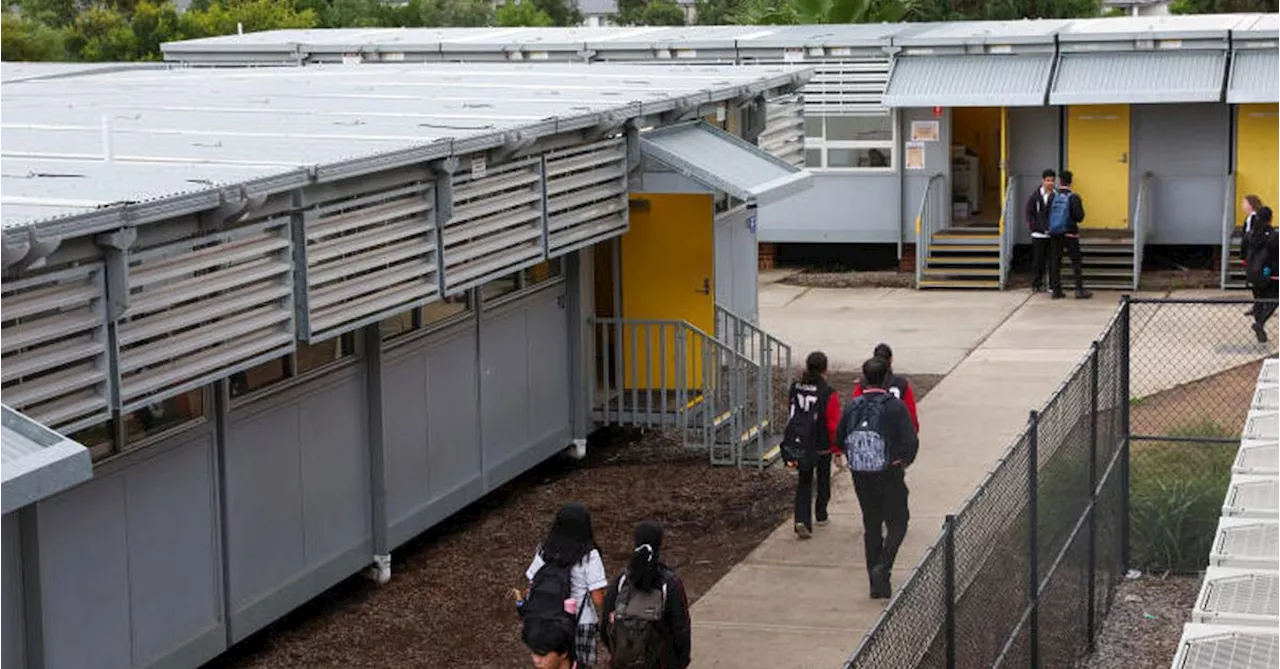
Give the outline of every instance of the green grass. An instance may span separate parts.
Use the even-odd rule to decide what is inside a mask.
[[[1173,430],[1168,441],[1134,442],[1131,446],[1130,458],[1131,566],[1150,571],[1195,571],[1205,567],[1230,476],[1231,468],[1238,447],[1236,443],[1202,443],[1176,440],[1180,436],[1238,438],[1239,434],[1208,420],[1197,420],[1183,424]]]

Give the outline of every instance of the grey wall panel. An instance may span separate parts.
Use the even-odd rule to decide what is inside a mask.
[[[176,436],[172,442],[151,446],[119,469],[40,504],[38,522],[45,655],[47,667],[196,666],[214,657],[225,645],[222,617],[212,432],[206,427]]]
[[[1016,179],[1015,210],[1012,222],[1016,230],[1015,243],[1030,244],[1030,230],[1023,216],[1023,204],[1032,192],[1039,187],[1041,172],[1047,168],[1058,169],[1060,161],[1060,116],[1058,107],[1009,108],[1007,134],[1009,157],[1008,173]]]
[[[359,367],[347,367],[274,396],[233,409],[226,443],[227,551],[232,640],[239,640],[371,562],[372,553],[368,487],[368,450],[365,437],[363,374]]]
[[[1229,106],[1222,104],[1202,104],[1154,105],[1136,105],[1131,108],[1131,212],[1136,204],[1141,175],[1149,171],[1153,173],[1151,198],[1152,218],[1148,244],[1220,244],[1225,188],[1225,176],[1229,168]]]
[[[4,514],[0,523],[0,616],[3,632],[0,642],[0,662],[5,667],[19,668],[26,666],[25,643],[25,619],[23,607],[22,568],[18,513]]]
[[[482,412],[482,440],[486,489],[493,489],[567,446],[571,437],[571,417],[569,411],[567,316],[564,306],[564,284],[559,284],[500,307],[482,316],[480,340]]]
[[[947,195],[946,201],[950,203],[950,147],[952,134],[950,109],[944,109],[940,124],[940,137],[938,142],[925,142],[925,164],[923,170],[903,170],[902,175],[902,225],[904,240],[909,243],[915,243],[915,222],[929,178],[937,173],[945,175],[943,186]],[[923,120],[934,120],[931,109],[911,108],[899,110],[900,127],[899,137],[909,138],[909,129],[912,121]],[[858,203],[832,207],[832,209],[851,210],[855,211],[864,204]],[[905,157],[905,142],[900,142],[899,152],[901,162]]]
[[[86,483],[40,503],[38,511],[40,564],[45,663],[49,669],[91,668],[116,669],[132,665],[129,579],[125,479],[119,475]]]
[[[814,172],[812,188],[776,204],[758,208],[757,236],[760,242],[897,243],[899,233],[895,220],[900,209],[895,200],[901,196],[899,176],[892,172]],[[914,221],[914,207],[911,216]]]
[[[388,351],[384,374],[386,410],[386,452],[389,535],[393,548],[423,531],[483,495],[477,397],[477,355],[474,320]]]
[[[715,237],[716,287],[716,302],[737,315],[754,322],[758,312],[758,255],[756,238],[751,229],[751,219],[757,212],[745,209],[737,209],[717,216]]]
[[[733,277],[734,267],[732,218],[721,213],[715,220],[713,240],[714,252],[714,284],[716,304],[734,311],[736,286]]]

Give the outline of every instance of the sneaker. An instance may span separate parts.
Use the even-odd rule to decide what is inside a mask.
[[[816,520],[816,525],[820,527],[824,527],[828,525],[829,520],[825,518],[821,519]]]
[[[1059,291],[1051,293],[1051,299],[1058,300],[1056,299],[1061,299],[1065,298],[1065,294]]]
[[[1083,289],[1080,290],[1076,291],[1075,296],[1076,299],[1089,299],[1093,297],[1093,292]]]
[[[1268,336],[1264,324],[1256,323],[1252,326],[1258,342],[1263,343],[1268,342]]]
[[[881,565],[877,565],[870,570],[870,595],[872,599],[888,599],[891,595],[890,579],[888,569]]]
[[[808,539],[812,536],[811,531],[808,526],[803,523],[798,522],[794,524],[794,529],[799,538],[803,540]]]

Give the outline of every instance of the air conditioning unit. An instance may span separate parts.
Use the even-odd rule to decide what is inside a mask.
[[[1274,669],[1280,661],[1280,632],[1259,627],[1189,623],[1184,625],[1183,633],[1172,664],[1172,669]]]
[[[1263,520],[1228,518],[1220,518],[1209,556],[1210,566],[1249,569],[1263,569],[1276,570],[1280,565],[1280,522],[1272,520]]]
[[[1274,441],[1255,441],[1245,440],[1240,447],[1233,465],[1232,473],[1249,475],[1272,476],[1280,475],[1280,442]]]
[[[1244,439],[1275,440],[1280,439],[1280,412],[1274,411],[1256,411],[1250,411],[1246,420],[1243,435]]]
[[[1280,359],[1274,358],[1267,358],[1263,363],[1258,378],[1258,384],[1275,384],[1280,383]]]
[[[1206,570],[1204,579],[1192,613],[1192,622],[1219,624],[1261,626],[1274,630],[1280,622],[1280,575],[1275,571],[1211,567]]]
[[[1259,384],[1256,389],[1251,406],[1251,410],[1262,411],[1269,411],[1274,412],[1280,409],[1280,386],[1273,384]]]
[[[1280,495],[1280,480],[1275,477],[1250,475],[1232,475],[1224,503],[1222,515],[1227,517],[1276,520],[1280,518],[1277,500]]]

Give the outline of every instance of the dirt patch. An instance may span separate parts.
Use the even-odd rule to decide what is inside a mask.
[[[853,271],[845,272],[801,271],[782,279],[780,283],[797,286],[815,288],[910,288],[914,286],[914,275],[908,272],[890,271]]]
[[[1164,577],[1146,576],[1133,580],[1124,580],[1116,589],[1111,610],[1103,621],[1095,653],[1079,664],[1080,669],[1162,669],[1169,666],[1181,637],[1183,624],[1189,622],[1201,581],[1199,575],[1169,575]]]
[[[1219,427],[1229,435],[1239,433],[1247,416],[1262,363],[1258,360],[1235,368],[1130,402],[1130,426],[1133,434],[1160,436],[1224,436],[1217,434],[1195,434],[1205,428]],[[1141,370],[1133,370],[1131,374],[1139,374]]]

